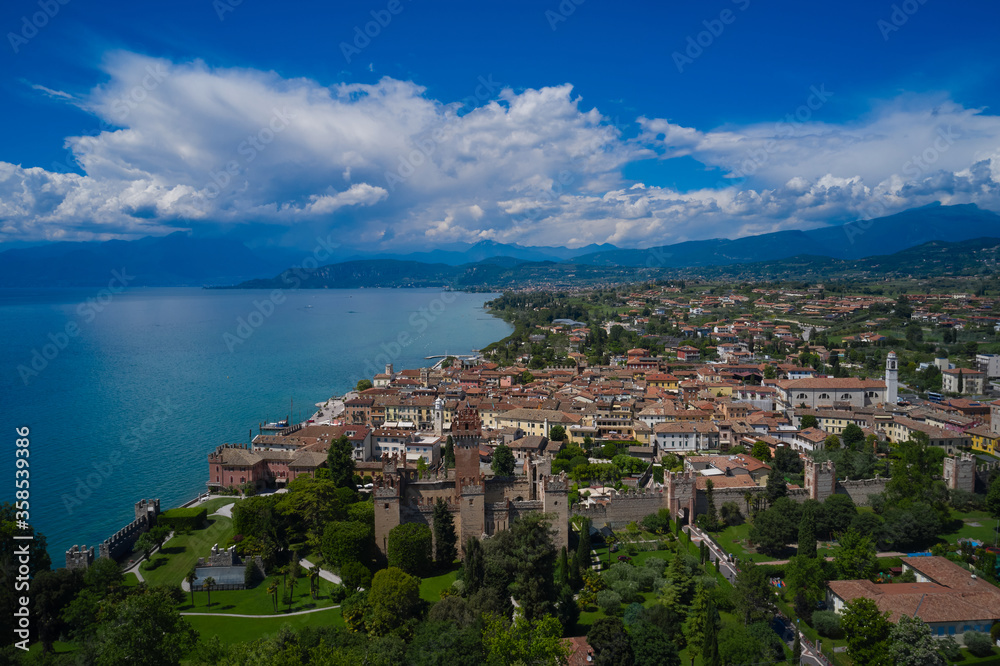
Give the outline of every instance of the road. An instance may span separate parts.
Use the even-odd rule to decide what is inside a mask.
[[[703,540],[707,545],[710,553],[709,558],[712,562],[719,561],[719,570],[731,584],[735,584],[736,577],[739,571],[734,562],[730,561],[730,556],[719,547],[696,526],[685,526],[681,528],[690,535],[693,543],[700,544]],[[810,666],[829,666],[829,662],[819,651],[812,647],[806,636],[799,631],[802,656],[800,663]],[[789,619],[779,614],[775,619],[781,629],[778,633],[790,647],[794,641],[794,634],[796,630]]]

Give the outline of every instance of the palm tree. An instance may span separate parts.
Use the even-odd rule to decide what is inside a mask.
[[[188,583],[191,596],[191,602],[192,608],[195,604],[194,597],[194,582],[197,578],[196,570],[193,566],[185,578],[186,582]]]
[[[208,605],[210,608],[211,604],[210,595],[212,587],[214,586],[216,581],[213,577],[210,576],[205,578],[203,585],[207,591],[208,599]]]
[[[313,565],[309,571],[310,591],[311,597],[315,600],[318,589],[318,581],[320,574],[320,569],[318,565]]]
[[[277,598],[277,593],[279,588],[277,580],[273,580],[267,588],[267,594],[271,596],[275,612],[277,612],[278,605]]]
[[[293,571],[289,581],[288,592],[288,602],[289,610],[291,609],[297,578],[294,571]]]
[[[750,519],[751,507],[751,501],[753,497],[753,493],[749,491],[744,491],[743,498],[746,504],[747,510],[747,518]]]

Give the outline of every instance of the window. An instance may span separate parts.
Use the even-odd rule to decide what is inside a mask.
[[[823,393],[819,395],[819,399],[822,400],[829,400],[830,398],[829,394]]]

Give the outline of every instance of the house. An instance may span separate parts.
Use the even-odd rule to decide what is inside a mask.
[[[886,391],[886,383],[881,380],[865,380],[853,378],[811,378],[795,380],[780,380],[775,383],[778,393],[778,404],[781,409],[788,410],[804,404],[806,408],[817,409],[832,408],[837,403],[849,408],[861,408],[884,402]]]
[[[662,423],[653,427],[653,441],[661,457],[665,453],[683,453],[719,448],[719,428],[715,425],[710,423],[692,422],[681,422]]]
[[[848,602],[860,598],[866,598],[875,602],[881,612],[890,612],[890,621],[897,622],[904,615],[919,617],[928,624],[934,637],[941,638],[949,636],[962,641],[966,632],[973,631],[989,633],[994,622],[1000,620],[1000,589],[981,579],[944,557],[904,557],[902,561],[904,571],[912,570],[916,576],[917,583],[892,583],[878,584],[865,580],[831,581],[827,586],[827,607],[841,613]]]
[[[982,394],[984,391],[986,375],[982,372],[966,368],[942,369],[942,390],[946,392],[964,394]]]

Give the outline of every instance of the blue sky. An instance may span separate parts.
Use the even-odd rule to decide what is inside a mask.
[[[843,223],[937,201],[1000,209],[1000,120],[997,116],[1000,8],[993,2],[910,2],[770,3],[754,0],[683,3],[538,2],[426,3],[415,0],[338,3],[271,3],[231,0],[161,3],[13,0],[0,8],[5,76],[0,81],[6,128],[0,147],[0,247],[40,241],[133,238],[185,229],[202,235],[234,234],[256,244],[306,245],[318,234],[341,230],[345,244],[397,250],[487,239],[531,245],[610,243],[634,246]]]

